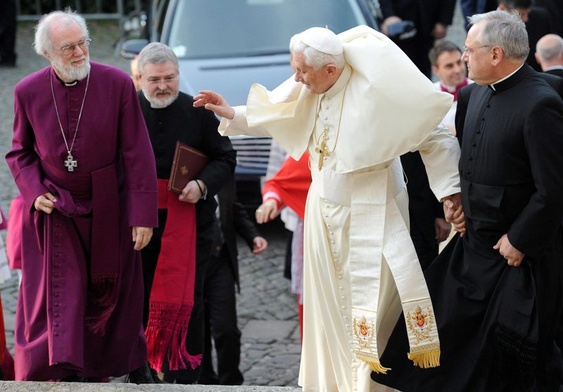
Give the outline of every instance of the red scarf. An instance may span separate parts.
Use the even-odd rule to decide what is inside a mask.
[[[149,319],[145,333],[148,347],[148,359],[151,367],[161,372],[163,364],[166,358],[170,370],[186,369],[188,365],[193,369],[201,364],[201,354],[191,356],[186,349],[186,339],[190,317],[194,303],[195,270],[196,264],[196,217],[194,204],[178,201],[178,195],[167,190],[168,180],[158,180],[159,209],[168,209],[166,224],[162,237],[160,251],[150,296],[149,309]]]
[[[311,183],[311,173],[308,165],[309,155],[306,151],[297,162],[293,158],[288,157],[275,175],[267,181],[265,183],[262,190],[263,195],[270,191],[278,194],[281,198],[282,202],[296,212],[299,217],[303,220],[308,191]]]
[[[463,82],[455,87],[455,91],[453,91],[453,92],[449,90],[441,83],[440,84],[441,91],[449,93],[453,95],[453,101],[457,101],[457,98],[458,92],[461,88],[466,86],[467,84],[468,86],[468,80],[466,77]]]

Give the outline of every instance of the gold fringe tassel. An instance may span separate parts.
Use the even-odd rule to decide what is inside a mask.
[[[414,365],[423,368],[432,368],[440,366],[440,353],[441,355],[440,349],[437,349],[429,351],[421,352],[413,354],[411,353],[408,354],[408,358],[413,361]]]
[[[373,371],[380,374],[386,374],[388,370],[391,370],[391,368],[387,368],[382,366],[378,358],[372,355],[365,355],[367,354],[361,352],[357,352],[356,354],[358,358],[358,359],[362,360],[367,363],[372,370]]]

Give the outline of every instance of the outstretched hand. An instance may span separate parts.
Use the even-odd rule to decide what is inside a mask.
[[[198,95],[194,96],[194,107],[205,107],[205,109],[213,111],[217,115],[225,118],[231,120],[234,118],[235,111],[221,95],[213,91],[207,90],[201,90]]]

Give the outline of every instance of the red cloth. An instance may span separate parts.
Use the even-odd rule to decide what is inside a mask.
[[[22,222],[24,206],[24,201],[21,195],[17,195],[11,202],[10,206],[6,236],[6,251],[9,265],[11,269],[21,269],[21,263],[22,253],[21,249],[22,237]]]
[[[148,348],[148,359],[151,367],[162,372],[162,367],[166,358],[170,370],[186,369],[189,364],[193,370],[201,364],[201,354],[191,356],[186,349],[186,339],[189,322],[194,303],[195,272],[196,262],[196,220],[195,205],[179,201],[178,195],[167,190],[168,180],[158,180],[159,209],[168,209],[166,223],[161,241],[161,247],[150,295],[148,324],[145,332]]]
[[[4,347],[3,350],[4,354],[3,359],[1,364],[2,372],[3,377],[2,378],[3,380],[8,381],[15,380],[15,371],[14,360],[11,354],[7,348],[8,347]]]
[[[287,158],[277,173],[264,184],[262,191],[262,195],[271,192],[277,193],[281,198],[282,202],[296,212],[301,219],[304,219],[304,213],[307,196],[312,179],[309,167],[309,155],[306,151],[298,161],[290,157]]]
[[[3,230],[7,228],[7,220],[2,210],[0,208],[0,214],[2,218],[0,224],[0,230]]]
[[[462,83],[457,86],[453,92],[449,90],[441,83],[440,84],[441,91],[449,93],[453,95],[453,101],[457,101],[457,96],[460,89],[468,85],[468,80],[466,77],[465,79]]]

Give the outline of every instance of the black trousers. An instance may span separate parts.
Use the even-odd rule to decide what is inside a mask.
[[[205,346],[203,360],[203,368],[200,383],[204,384],[241,385],[245,379],[239,369],[241,344],[241,333],[237,325],[235,278],[226,246],[224,244],[218,256],[211,257],[207,270],[204,286],[205,316],[206,333],[205,338]],[[213,369],[211,337],[213,340],[217,356],[217,372]]]

